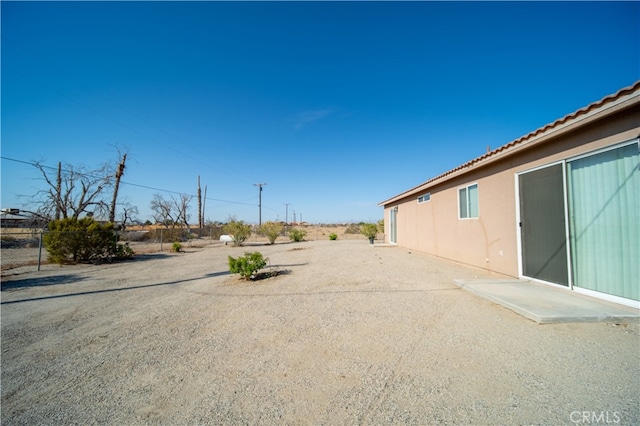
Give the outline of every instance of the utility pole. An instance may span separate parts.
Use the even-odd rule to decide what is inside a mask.
[[[258,183],[253,185],[259,187],[259,226],[261,226],[261,199],[262,187],[268,184],[265,183]]]
[[[293,211],[293,222],[295,225],[296,221],[296,214],[294,209]]]
[[[284,203],[285,207],[285,235],[288,235],[288,206],[291,204],[289,203]]]
[[[285,214],[285,226],[289,225],[288,224],[288,206],[291,204],[289,203],[284,203],[286,209]]]
[[[207,185],[205,185],[204,190],[204,196],[202,204],[202,208],[201,215],[203,225],[204,227],[205,209],[207,192]]]
[[[198,187],[197,185],[198,211],[198,220],[199,228],[202,229],[203,227],[202,205],[202,196],[200,182],[200,177],[199,175],[197,179]]]

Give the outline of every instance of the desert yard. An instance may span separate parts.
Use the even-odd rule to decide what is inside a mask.
[[[320,239],[298,243],[280,241],[273,246],[252,240],[244,247],[225,246],[215,241],[200,247],[187,247],[184,253],[150,252],[123,263],[65,266],[45,265],[40,272],[13,270],[3,272],[1,297],[2,347],[1,424],[127,424],[327,424],[463,424],[467,425],[564,424],[640,424],[640,326],[593,323],[540,325],[456,287],[453,279],[489,277],[481,271],[397,247],[370,246],[365,239]],[[228,273],[227,256],[256,250],[270,259],[269,269],[282,272],[276,277],[248,283]]]

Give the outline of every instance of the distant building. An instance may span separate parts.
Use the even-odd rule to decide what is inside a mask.
[[[47,225],[47,221],[29,212],[24,212],[17,209],[2,209],[0,212],[0,228],[28,229],[43,228]]]
[[[634,84],[445,173],[379,203],[384,208],[386,237],[390,243],[515,277],[527,278],[631,306],[640,307],[640,81]]]

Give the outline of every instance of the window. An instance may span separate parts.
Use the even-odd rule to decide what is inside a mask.
[[[459,188],[459,218],[462,219],[474,218],[478,218],[478,184],[474,184],[463,188]]]
[[[430,201],[430,193],[428,193],[418,197],[417,200],[418,204],[423,203]]]

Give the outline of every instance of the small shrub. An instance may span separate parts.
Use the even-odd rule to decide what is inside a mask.
[[[367,237],[370,241],[373,241],[377,235],[378,231],[378,225],[376,224],[370,223],[366,223],[362,225],[361,226],[361,233]]]
[[[233,237],[234,246],[241,246],[251,235],[252,230],[250,225],[246,224],[242,221],[234,220],[224,225],[223,230],[224,233]]]
[[[115,257],[118,259],[125,259],[132,258],[135,254],[133,250],[129,245],[128,243],[124,244],[118,244],[116,247],[115,253]]]
[[[182,245],[178,242],[174,242],[172,245],[172,251],[175,252],[181,252],[182,250]]]
[[[289,236],[292,242],[299,242],[303,241],[303,240],[306,235],[306,231],[294,228],[292,228],[289,232]]]
[[[260,227],[259,232],[265,235],[268,239],[270,244],[274,244],[278,237],[282,232],[284,228],[283,224],[279,222],[274,222],[270,221],[265,223]]]
[[[265,267],[267,264],[268,259],[263,258],[263,255],[259,252],[245,252],[244,257],[233,258],[232,256],[228,256],[229,271],[234,274],[239,274],[242,279],[249,280],[255,275],[257,271]]]
[[[332,233],[329,235],[329,239],[332,240],[337,240],[338,236],[336,235],[338,234]]]

